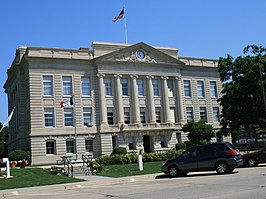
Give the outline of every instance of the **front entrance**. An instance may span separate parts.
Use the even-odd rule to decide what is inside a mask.
[[[146,153],[150,153],[151,152],[150,143],[150,136],[146,135],[144,135],[143,138],[144,152]]]

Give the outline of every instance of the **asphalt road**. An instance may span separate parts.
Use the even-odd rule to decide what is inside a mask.
[[[6,190],[0,191],[0,198],[41,199],[51,199],[55,198],[60,199],[77,199],[81,198],[100,199],[116,198],[119,199],[142,199],[146,198],[157,199],[172,199],[219,199],[217,198],[225,199],[266,199],[266,166],[265,164],[255,168],[237,168],[234,173],[226,175],[217,175],[216,172],[198,172],[190,173],[185,177],[170,178],[162,174],[158,174],[138,176],[114,179],[115,178],[106,178],[94,176],[90,177],[87,182],[68,184],[37,187],[20,189]]]

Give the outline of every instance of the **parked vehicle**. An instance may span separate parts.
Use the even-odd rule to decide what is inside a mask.
[[[242,155],[244,167],[245,166],[253,167],[256,166],[261,163],[266,163],[266,146],[264,146],[264,147],[258,150],[257,152],[249,153]]]
[[[189,148],[185,151],[179,156],[175,158],[169,159],[163,162],[162,167],[162,171],[172,177],[189,174],[187,172],[198,171],[210,171],[215,170],[219,174],[224,174],[232,172],[236,167],[242,166],[243,161],[238,149],[231,144],[227,142],[221,143],[216,143],[201,145]]]

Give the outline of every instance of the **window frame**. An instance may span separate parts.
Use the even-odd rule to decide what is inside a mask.
[[[211,98],[217,98],[218,97],[217,88],[217,82],[215,81],[210,81],[210,90]]]
[[[86,138],[85,141],[85,152],[88,153],[93,153],[94,151],[94,142],[92,138]]]
[[[55,120],[54,115],[54,109],[52,108],[44,108],[44,127],[47,128],[51,128],[55,127],[54,120]],[[51,125],[45,125],[47,124],[53,124]],[[48,121],[51,120],[50,122]],[[50,114],[50,118],[49,116]]]
[[[76,151],[76,146],[75,139],[73,138],[67,138],[65,144],[66,142],[66,153],[69,154],[74,154]],[[71,142],[73,145],[69,146],[71,145],[67,144]],[[73,148],[73,152],[72,150]]]
[[[110,96],[112,96],[112,83],[111,78],[106,78],[104,79],[105,87],[105,93],[107,97]]]
[[[72,76],[62,76],[62,95],[66,97],[71,97],[73,94],[73,89]]]
[[[187,97],[191,97],[191,81],[189,80],[183,80],[184,88],[184,96]]]
[[[122,94],[124,96],[129,96],[128,87],[128,79],[124,78],[121,79]]]
[[[86,97],[90,97],[91,95],[91,85],[90,78],[88,77],[81,77],[81,82],[82,96]]]
[[[158,97],[160,93],[159,90],[159,80],[157,79],[152,79],[153,91],[153,93],[155,97]]]
[[[74,115],[73,108],[64,108],[64,126],[67,127],[74,127],[75,123],[74,125]],[[71,125],[66,125],[69,123],[71,123]],[[71,121],[70,119],[71,117]],[[68,111],[70,112],[67,112]]]
[[[139,79],[137,80],[138,90],[138,95],[142,97],[145,96],[144,91],[144,80],[143,79]]]
[[[204,98],[205,96],[204,81],[202,80],[198,80],[197,83],[197,89],[198,97],[200,98]]]
[[[186,107],[186,113],[187,121],[189,122],[194,121],[194,114],[193,107]],[[190,115],[191,115],[191,117],[187,117]],[[192,114],[187,114],[190,113]]]
[[[49,97],[53,96],[53,76],[51,75],[43,75],[43,96],[45,96]]]
[[[46,155],[56,155],[56,140],[52,139],[49,139],[45,141],[45,145]],[[50,144],[48,143],[53,143],[53,146],[47,146],[47,144]],[[51,153],[49,152],[52,151]]]

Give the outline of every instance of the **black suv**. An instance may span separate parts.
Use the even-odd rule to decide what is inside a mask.
[[[162,165],[162,171],[172,177],[189,174],[187,172],[198,171],[210,171],[215,170],[219,174],[224,174],[232,172],[235,168],[243,165],[243,161],[241,156],[237,148],[236,148],[231,144],[227,142],[221,143],[216,143],[201,145],[189,148],[185,151],[179,156],[165,161]]]

